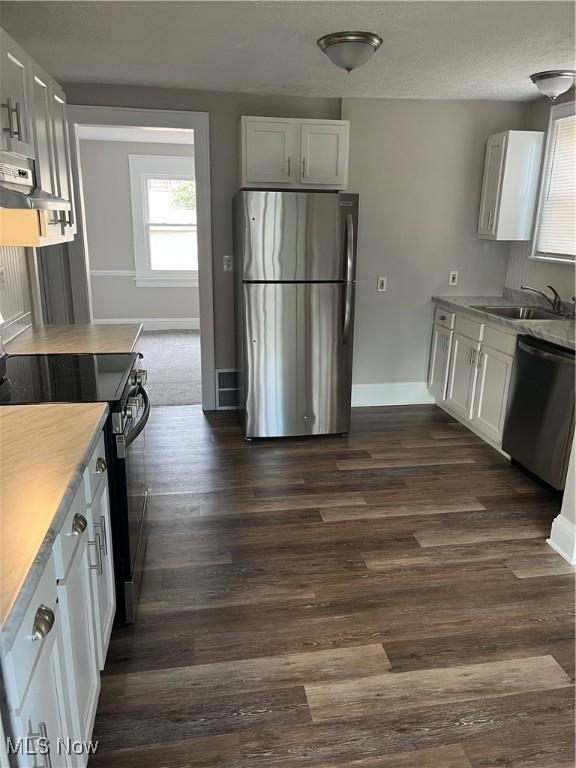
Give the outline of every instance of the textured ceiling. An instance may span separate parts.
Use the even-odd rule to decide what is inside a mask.
[[[574,4],[570,2],[503,2],[485,0],[478,2],[218,2],[44,2],[5,2],[0,4],[0,24],[59,80],[172,86],[194,89],[326,97],[355,96],[460,99],[533,99],[537,94],[528,77],[535,71],[563,67],[574,68]],[[380,33],[385,43],[369,63],[349,76],[330,63],[314,44],[319,35],[344,29],[364,29]]]

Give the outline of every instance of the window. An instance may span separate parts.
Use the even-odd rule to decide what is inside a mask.
[[[198,284],[198,256],[196,202],[196,189],[194,173],[194,159],[190,157],[178,157],[129,155],[136,275],[136,284],[140,287],[173,287],[194,286]]]
[[[539,259],[569,262],[576,262],[576,117],[573,103],[556,106],[552,108],[549,125],[545,164],[543,174],[538,215],[532,256]]]

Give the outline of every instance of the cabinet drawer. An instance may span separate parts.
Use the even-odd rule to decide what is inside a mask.
[[[47,563],[41,579],[34,592],[10,651],[6,656],[7,686],[13,690],[9,698],[14,709],[20,707],[25,695],[39,655],[46,638],[33,639],[33,631],[35,619],[39,608],[46,608],[53,612],[56,622],[58,618],[57,605],[57,586],[54,560],[51,556]],[[53,626],[50,631],[55,631]]]
[[[516,344],[516,335],[512,333],[508,333],[498,328],[495,328],[487,324],[484,329],[484,334],[483,341],[485,345],[509,355],[514,355]]]
[[[458,333],[474,341],[482,341],[484,325],[462,316],[456,316],[454,328],[456,333]]]
[[[448,311],[438,306],[435,311],[434,318],[434,324],[436,324],[446,328],[451,329],[454,327],[454,321],[455,317],[454,313]]]
[[[55,540],[53,549],[55,570],[57,579],[64,579],[77,546],[82,536],[88,536],[84,491],[81,485],[75,496],[60,532]],[[86,521],[86,526],[84,530],[81,529]]]
[[[99,492],[99,487],[102,482],[107,482],[108,477],[105,447],[104,434],[102,434],[94,451],[84,474],[84,479],[85,497],[86,503],[90,504],[95,497]]]

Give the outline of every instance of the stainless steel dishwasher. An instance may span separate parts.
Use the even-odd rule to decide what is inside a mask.
[[[514,460],[557,490],[563,491],[574,430],[575,392],[575,355],[572,351],[529,336],[519,336],[517,341],[502,447]]]

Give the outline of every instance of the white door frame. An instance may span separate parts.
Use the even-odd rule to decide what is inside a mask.
[[[78,310],[78,316],[84,316],[86,320],[92,321],[92,302],[90,286],[90,266],[84,214],[82,206],[82,181],[79,157],[79,142],[76,125],[97,125],[193,129],[194,133],[197,191],[199,312],[200,316],[202,403],[203,410],[214,410],[216,406],[213,291],[213,264],[211,234],[211,208],[209,134],[209,114],[201,112],[68,105],[68,113],[71,141],[71,165],[75,184],[76,210],[80,212],[77,237],[69,245],[71,277],[74,295],[82,298]]]

